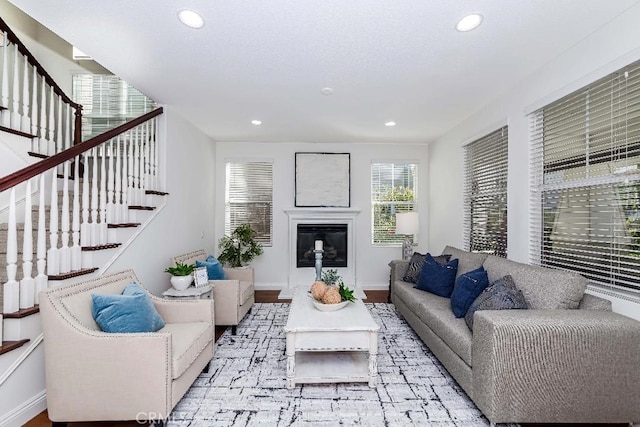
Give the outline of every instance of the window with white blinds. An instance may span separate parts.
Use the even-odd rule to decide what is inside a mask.
[[[273,164],[269,162],[226,162],[225,201],[225,234],[229,235],[237,226],[249,223],[257,233],[256,241],[265,246],[272,246],[273,212]]]
[[[531,183],[533,204],[530,253],[532,262],[578,272],[594,282],[640,291],[640,62],[630,65],[530,114],[531,150]]]
[[[113,75],[85,74],[74,74],[72,78],[72,99],[83,106],[82,139],[86,140],[113,128],[131,119],[153,110],[156,106],[155,102],[118,77]]]
[[[414,163],[373,163],[371,167],[371,193],[372,215],[372,243],[376,245],[392,245],[397,246],[403,243],[405,235],[395,235],[395,212],[406,212],[415,211],[417,206],[417,195],[418,165]]]
[[[505,126],[493,132],[466,145],[464,149],[465,178],[464,183],[464,222],[463,227],[465,248],[470,251],[488,253],[503,257],[507,256],[507,188],[508,166],[508,128]]]

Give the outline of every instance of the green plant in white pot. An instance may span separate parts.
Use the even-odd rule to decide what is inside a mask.
[[[184,264],[177,261],[176,266],[166,268],[164,271],[172,275],[170,280],[173,287],[177,290],[184,290],[188,288],[194,280],[193,276],[193,272],[195,268],[195,264]]]
[[[263,253],[263,249],[261,244],[256,242],[255,239],[257,234],[250,224],[242,224],[234,229],[230,235],[222,237],[219,241],[218,247],[221,251],[218,259],[223,265],[236,268],[246,266],[255,258]]]

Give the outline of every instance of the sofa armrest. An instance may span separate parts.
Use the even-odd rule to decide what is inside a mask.
[[[409,264],[409,260],[393,260],[388,264],[391,268],[391,277],[392,283],[397,280],[402,281],[407,271]]]
[[[612,312],[584,310],[502,310],[502,311],[476,311],[474,321],[472,360],[474,401],[491,422],[538,422],[542,423],[561,422],[594,422],[598,423],[639,421],[640,414],[640,322]]]
[[[254,283],[254,268],[223,268],[226,275],[227,279],[232,280],[244,281]]]
[[[167,323],[203,322],[213,322],[214,316],[214,305],[212,299],[188,300],[163,299],[150,295],[154,305],[163,319]]]

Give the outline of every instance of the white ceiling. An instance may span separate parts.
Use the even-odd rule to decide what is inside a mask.
[[[639,0],[217,0],[160,1],[156,0],[9,0],[16,6],[155,100],[176,109],[216,141],[388,142],[430,142],[558,55],[633,5]],[[454,28],[457,20],[471,11],[484,14],[483,25],[470,33],[459,33]],[[205,26],[198,30],[187,28],[178,21],[177,12],[185,7],[203,14]],[[333,96],[322,95],[321,88],[334,88]],[[264,121],[262,127],[250,124],[252,118]],[[390,119],[398,123],[394,128],[383,126]]]

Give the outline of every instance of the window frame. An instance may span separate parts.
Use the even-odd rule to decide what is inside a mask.
[[[371,237],[370,241],[373,246],[380,247],[400,247],[405,239],[405,235],[395,235],[395,212],[397,207],[404,207],[398,211],[405,212],[418,212],[419,192],[418,188],[420,164],[416,161],[394,160],[382,160],[380,161],[372,161],[370,168],[370,180],[371,224]],[[387,173],[395,174],[394,168],[398,167],[405,168],[413,168],[413,171],[406,174],[406,179],[413,182],[412,188],[401,186],[396,186],[392,188],[406,188],[412,192],[413,200],[383,200],[375,198],[376,191],[381,191],[381,186],[374,187],[375,173],[374,169],[377,165],[386,165],[390,169]],[[388,221],[389,226],[385,229],[380,227],[376,222],[376,211],[379,206],[382,210],[384,206],[389,206]],[[375,238],[380,233],[386,233],[391,237],[384,240]],[[418,233],[414,237],[414,244],[418,244]],[[378,171],[378,176],[384,172],[385,171]],[[396,178],[392,176],[392,181]]]
[[[463,244],[465,249],[472,252],[482,252],[507,258],[508,247],[508,124],[475,139],[464,146],[463,233]],[[481,235],[475,232],[475,228],[484,229]],[[498,222],[491,225],[492,220],[497,218]],[[491,201],[498,201],[496,210],[496,204]],[[490,249],[479,249],[484,246]],[[473,213],[480,211],[478,215]]]
[[[265,247],[269,247],[273,246],[273,172],[274,161],[270,159],[253,159],[249,160],[235,159],[230,159],[225,161],[224,165],[225,169],[224,198],[224,234],[228,235],[233,231],[232,226],[237,226],[244,223],[248,223],[252,225],[257,234],[255,241]],[[270,194],[256,195],[257,199],[253,199],[251,194],[241,194],[235,197],[240,197],[244,196],[245,200],[240,200],[232,201],[231,191],[231,169],[234,164],[238,169],[242,165],[248,166],[253,164],[264,166],[269,166],[269,171],[265,173],[264,171],[256,171],[254,177],[249,176],[249,179],[255,179],[255,184],[253,181],[245,182],[244,187],[254,190],[265,184],[264,180],[265,176],[270,176]],[[262,226],[257,227],[254,222],[239,220],[234,222],[231,220],[232,214],[232,204],[239,206],[252,204],[256,206],[256,210],[248,210],[240,214],[245,216],[256,215],[260,216],[260,208],[268,205],[269,217],[262,220]],[[241,183],[234,183],[237,187]],[[266,228],[269,231],[262,231]]]

